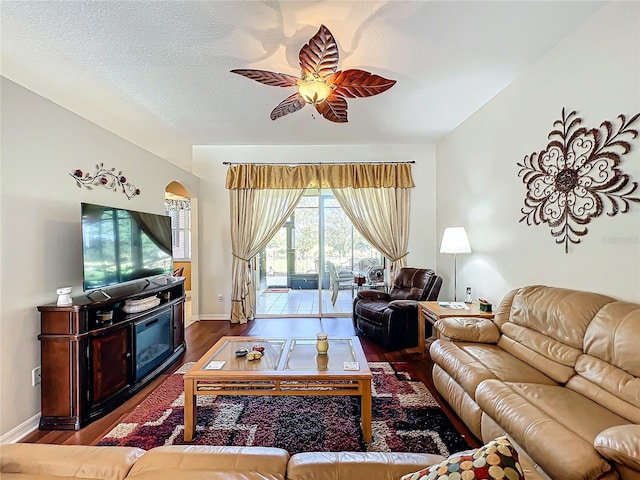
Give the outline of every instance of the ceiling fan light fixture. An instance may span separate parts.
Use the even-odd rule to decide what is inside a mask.
[[[300,83],[299,90],[299,95],[304,99],[306,103],[316,105],[323,103],[331,93],[331,89],[324,81],[317,79],[312,80],[306,80]]]
[[[366,71],[358,69],[337,70],[339,56],[337,42],[327,27],[321,25],[317,33],[301,49],[299,53],[301,76],[297,77],[287,74],[255,69],[234,69],[230,71],[266,85],[281,87],[295,87],[297,91],[280,102],[271,112],[270,118],[274,120],[301,109],[307,104],[314,105],[318,113],[327,120],[337,123],[347,123],[347,98],[368,97],[380,94],[392,87],[397,82]]]

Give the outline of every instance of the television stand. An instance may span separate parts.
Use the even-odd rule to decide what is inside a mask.
[[[184,338],[184,307],[185,299],[184,278],[177,278],[174,282],[163,285],[141,282],[111,287],[109,293],[99,290],[105,297],[98,300],[91,297],[97,290],[73,299],[74,303],[68,306],[46,305],[37,307],[41,315],[41,332],[38,338],[41,343],[41,363],[42,369],[40,430],[77,430],[114,410],[177,361],[186,349]],[[160,304],[141,312],[127,313],[121,308],[127,300],[138,300],[154,295],[159,297]]]

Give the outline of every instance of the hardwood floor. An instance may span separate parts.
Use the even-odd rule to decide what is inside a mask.
[[[231,324],[226,321],[200,321],[192,324],[186,328],[185,334],[187,349],[184,355],[168,370],[117,409],[104,417],[95,421],[79,431],[65,431],[61,430],[49,431],[36,430],[25,437],[20,442],[35,443],[94,445],[129,413],[171,373],[184,363],[198,360],[221,336],[227,335],[307,337],[321,331],[326,332],[331,336],[350,336],[355,334],[351,318],[271,318],[257,319],[243,325]],[[432,362],[427,354],[418,354],[405,351],[389,351],[362,336],[360,338],[367,361],[402,361],[410,363],[421,379],[442,405],[444,411],[467,441],[470,447],[477,447],[481,445],[480,441],[474,437],[448,406],[438,395],[432,383],[431,374]]]

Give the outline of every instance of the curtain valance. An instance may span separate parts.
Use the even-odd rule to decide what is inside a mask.
[[[226,188],[231,190],[242,189],[295,189],[318,188],[411,188],[415,186],[412,179],[411,170],[411,165],[407,163],[353,163],[339,164],[326,163],[324,164],[287,165],[263,164],[237,164],[229,167],[226,180]]]

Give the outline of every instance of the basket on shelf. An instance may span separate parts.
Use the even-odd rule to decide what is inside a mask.
[[[156,296],[152,296],[141,299],[135,300],[126,300],[124,305],[122,306],[122,310],[126,313],[136,313],[144,311],[152,308],[160,304],[161,299]]]

